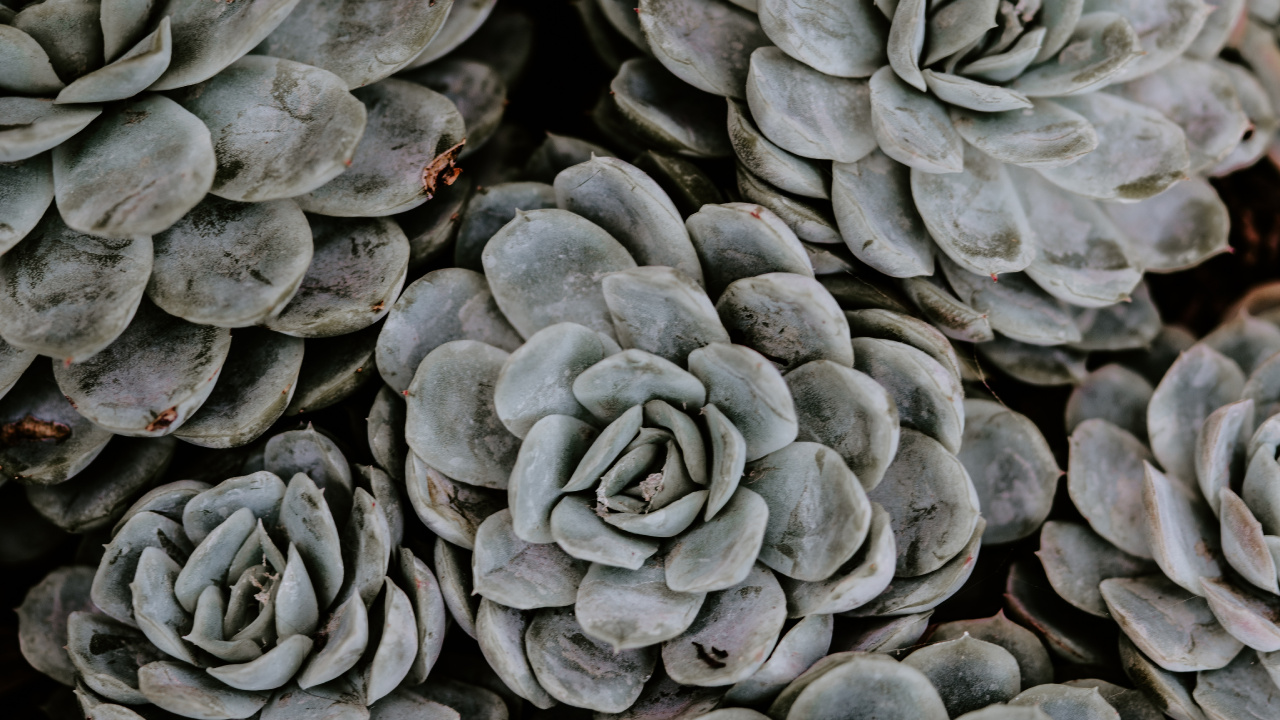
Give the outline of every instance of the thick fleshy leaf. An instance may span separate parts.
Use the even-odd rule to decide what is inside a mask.
[[[152,269],[152,241],[148,238],[113,240],[82,234],[67,227],[57,212],[52,210],[25,239],[0,257],[0,335],[13,346],[66,361],[84,361],[114,342],[133,319]]]
[[[332,611],[325,623],[327,630],[327,643],[311,656],[296,679],[299,686],[305,689],[333,680],[355,666],[367,648],[369,639],[368,612],[358,596],[353,596]]]
[[[1049,717],[1070,717],[1085,720],[1119,720],[1120,714],[1107,702],[1096,688],[1075,687],[1067,685],[1047,684],[1026,690],[1010,701],[1010,706],[1035,708],[1040,710]]]
[[[619,651],[587,635],[570,609],[544,609],[533,616],[524,640],[529,663],[536,678],[551,696],[570,705],[607,713],[620,712],[635,702],[653,671],[657,660],[657,651],[652,648]]]
[[[739,164],[736,173],[738,191],[744,200],[756,203],[773,212],[804,242],[820,245],[833,245],[842,242],[832,211],[822,203],[795,197],[780,190],[753,175],[744,165]]]
[[[691,215],[704,205],[724,203],[724,195],[711,178],[698,166],[691,161],[675,155],[657,152],[650,150],[640,154],[632,161],[636,166],[655,180],[667,193],[683,217]]]
[[[563,170],[555,178],[556,201],[559,208],[570,211],[596,224],[621,244],[640,266],[671,266],[701,285],[703,278],[697,255],[689,239],[679,212],[659,185],[636,167],[615,158],[598,157]]]
[[[937,440],[950,452],[959,452],[964,427],[963,410],[963,391],[956,376],[928,354],[904,343],[860,336],[852,341],[855,357],[854,368],[872,378],[888,391],[897,405],[899,420],[903,427],[915,429]]]
[[[273,31],[298,5],[298,0],[255,0],[223,7],[194,0],[167,0],[157,14],[171,17],[174,50],[172,60],[163,76],[151,88],[157,90],[168,90],[188,86],[208,79],[249,52]]]
[[[806,618],[791,628],[781,637],[767,661],[750,677],[733,686],[726,698],[728,702],[751,704],[770,699],[822,657],[830,648],[834,622],[830,615],[815,615]]]
[[[1100,582],[1113,577],[1130,578],[1151,574],[1158,569],[1152,562],[1121,551],[1081,524],[1062,521],[1050,521],[1043,526],[1037,554],[1054,589],[1058,595],[1072,605],[1088,613],[1102,617],[1109,615],[1099,589]]]
[[[889,514],[877,503],[872,502],[870,526],[866,541],[851,558],[824,579],[816,582],[806,582],[784,577],[778,578],[787,596],[788,616],[793,617],[807,617],[821,614],[847,612],[874,599],[892,582],[896,561],[896,547]]]
[[[242,447],[262,435],[285,411],[290,401],[302,366],[304,341],[260,329],[245,328],[234,332],[231,349],[213,391],[195,414],[176,432],[176,436],[188,442],[206,447]]]
[[[1253,400],[1242,400],[1222,407],[1210,414],[1197,435],[1195,459],[1195,475],[1200,493],[1216,515],[1220,515],[1220,492],[1230,486],[1233,478],[1238,479],[1244,475],[1247,461],[1246,445],[1252,432]]]
[[[663,557],[651,557],[637,570],[629,570],[593,564],[579,586],[574,609],[577,620],[585,633],[594,639],[608,643],[617,651],[645,647],[679,636],[692,624],[705,597],[705,593],[678,593],[669,589],[665,582]]]
[[[1102,419],[1090,419],[1079,424],[1071,435],[1067,485],[1071,498],[1095,532],[1128,554],[1143,558],[1153,558],[1151,547],[1146,535],[1143,504],[1144,464],[1153,459],[1146,447],[1130,433]]]
[[[410,453],[406,461],[406,489],[409,500],[418,517],[432,532],[454,544],[469,549],[473,548],[476,530],[484,519],[501,509],[505,501],[502,492],[463,483],[456,482],[425,464],[416,454]]]
[[[1262,652],[1280,651],[1280,600],[1272,592],[1262,592],[1242,583],[1232,583],[1220,579],[1204,578],[1202,582],[1202,589],[1213,615],[1228,633],[1246,646]]]
[[[712,520],[704,521],[674,541],[666,555],[666,578],[668,587],[677,592],[708,592],[726,589],[744,581],[750,573],[761,548],[768,521],[768,505],[759,495],[745,488],[739,488],[728,502]]]
[[[1142,692],[1171,717],[1187,720],[1205,720],[1205,715],[1192,696],[1193,687],[1189,676],[1165,670],[1143,655],[1126,636],[1120,635],[1120,659],[1125,672]]]
[[[497,130],[501,122],[507,99],[507,87],[495,69],[482,62],[455,57],[446,59],[402,76],[405,79],[422,85],[445,96],[454,104],[463,119],[466,132],[467,145],[459,154],[460,158],[479,150]]]
[[[698,379],[676,364],[660,357],[640,350],[630,349],[610,356],[592,364],[574,378],[572,385],[573,396],[601,422],[611,423],[629,409],[655,399],[685,408],[700,407],[706,403],[706,389]]]
[[[963,171],[965,164],[964,142],[953,126],[944,105],[938,100],[908,85],[891,67],[886,66],[877,71],[870,81],[871,122],[880,147],[886,155],[916,170],[927,173],[957,173]]]
[[[385,316],[402,288],[406,276],[409,253],[407,238],[393,221],[380,218],[357,218],[351,219],[310,216],[313,251],[310,264],[292,296],[282,310],[267,319],[265,325],[270,329],[297,337],[320,338],[347,334],[363,329]]]
[[[715,343],[689,353],[689,370],[707,388],[707,403],[716,405],[741,433],[746,443],[746,460],[752,461],[790,444],[796,438],[798,423],[795,407],[782,375],[767,358],[744,346]]]
[[[987,316],[992,328],[1006,337],[1023,343],[1050,346],[1081,341],[1081,334],[1068,305],[1047,293],[1026,276],[1019,274],[1008,274],[1003,278],[994,279],[966,271],[947,258],[941,258],[939,262],[950,285],[962,302]]]
[[[473,638],[479,638],[477,631],[477,611],[485,601],[473,592],[470,562],[470,553],[446,541],[435,541],[433,550],[434,568],[438,578],[445,605],[451,618],[465,634]]]
[[[1195,477],[1195,440],[1206,418],[1216,409],[1240,398],[1244,384],[1244,376],[1237,364],[1206,345],[1197,345],[1180,356],[1156,388],[1148,409],[1148,425],[1153,453],[1164,469],[1186,484]]]
[[[742,485],[760,495],[769,507],[769,518],[759,559],[762,563],[791,578],[812,582],[826,579],[854,555],[867,536],[871,521],[871,506],[861,485],[832,449],[814,443],[793,443],[750,464]]]
[[[51,155],[39,155],[29,159],[0,165],[0,202],[5,208],[0,214],[0,254],[7,252],[37,226],[52,202],[54,195]]]
[[[1012,619],[1026,627],[1033,628],[1047,650],[1059,659],[1078,664],[1097,664],[1107,657],[1113,657],[1118,628],[1111,622],[1093,617],[1072,607],[1054,593],[1039,565],[1031,559],[1014,561],[1005,583],[1005,605]]]
[[[965,146],[963,171],[946,174],[934,174],[912,168],[911,185],[916,207],[932,237],[949,257],[966,270],[982,275],[1021,271],[1032,262],[1035,256],[1032,231],[1008,173],[1001,163],[971,147]]]
[[[873,616],[878,617],[915,614],[931,610],[955,594],[969,578],[973,571],[981,544],[985,521],[979,518],[975,528],[962,550],[934,572],[911,578],[895,577],[884,591],[872,601],[851,611],[851,615],[857,617]]]
[[[423,561],[414,556],[408,548],[400,548],[398,555],[399,577],[403,585],[409,588],[408,597],[411,606],[416,639],[416,651],[408,672],[408,683],[413,684],[427,677],[440,655],[447,628],[448,615],[440,587],[435,576]]]
[[[149,303],[144,303],[125,332],[109,346],[88,360],[70,365],[55,363],[54,374],[60,387],[81,413],[99,425],[119,434],[154,437],[167,434],[176,429],[202,405],[212,391],[230,347],[230,333],[225,329],[195,325],[167,315]]]
[[[175,561],[185,561],[192,548],[180,525],[167,517],[151,512],[141,512],[134,516],[119,530],[106,547],[103,560],[95,573],[90,595],[95,606],[120,622],[133,625],[131,592],[127,586],[133,579],[141,553],[147,547],[157,547],[168,552]]]
[[[916,577],[936,571],[961,552],[967,543],[979,516],[978,497],[963,465],[940,444],[922,433],[904,429],[898,451],[883,480],[867,497],[880,504],[890,514],[898,555],[895,571],[897,577]]]
[[[174,591],[174,584],[182,567],[159,548],[147,547],[142,551],[133,582],[129,585],[133,598],[133,616],[143,633],[158,648],[173,657],[193,665],[198,661],[191,648],[184,643],[182,636],[190,631],[192,618],[179,602]]]
[[[1175,183],[1188,177],[1190,165],[1186,136],[1180,127],[1156,110],[1108,93],[1091,93],[1080,96],[1057,98],[1055,102],[1087,119],[1097,132],[1098,142],[1096,149],[1074,163],[1063,167],[1040,169],[1044,177],[1064,189],[1090,198],[1131,202],[1154,197]]]
[[[67,651],[76,670],[78,678],[93,691],[113,701],[129,704],[143,704],[149,701],[139,690],[139,669],[146,664],[166,657],[141,633],[106,616],[85,611],[79,611],[69,614],[67,625]]]
[[[722,103],[721,99],[692,87],[673,75],[657,61],[646,58],[625,61],[610,85],[610,96],[605,102],[611,102],[621,123],[646,146],[693,157],[723,157],[730,154],[731,147],[718,111]]]
[[[786,150],[802,157],[852,163],[875,149],[877,136],[867,131],[872,117],[872,93],[866,81],[826,75],[788,56],[776,47],[763,47],[752,53],[746,88],[746,95],[753,117],[763,134],[771,141]]]
[[[1190,170],[1194,173],[1202,172],[1222,159],[1240,142],[1250,122],[1241,105],[1231,78],[1226,72],[1207,62],[1185,59],[1177,59],[1159,70],[1117,87],[1111,91],[1125,98],[1158,110],[1184,130],[1190,155]]]
[[[101,236],[123,238],[153,235],[166,229],[199,203],[211,187],[215,172],[215,153],[206,125],[175,102],[159,95],[146,95],[105,112],[90,128],[58,146],[53,154],[55,191],[59,211],[68,225],[80,231]]]
[[[1221,522],[1221,539],[1225,560],[1248,581],[1259,588],[1278,594],[1276,562],[1260,523],[1241,499],[1228,488],[1224,487],[1221,492],[1221,504],[1219,510],[1219,518]]]
[[[877,486],[897,451],[899,436],[898,408],[892,396],[870,376],[830,361],[822,360],[803,365],[785,376],[795,404],[798,418],[798,440],[823,444],[838,452],[865,489],[870,490]]]
[[[1135,3],[1130,0],[1092,0],[1088,3],[1090,11],[1113,11],[1129,19],[1142,41],[1142,54],[1124,69],[1112,82],[1123,82],[1147,76],[1176,60],[1194,43],[1213,7],[1200,0],[1158,0],[1154,2]]]
[[[768,273],[735,281],[725,289],[716,306],[721,319],[733,338],[765,355],[784,372],[814,360],[830,360],[847,367],[854,363],[847,322],[839,305],[822,285],[810,277],[789,273]]]
[[[864,708],[888,718],[917,718],[921,720],[941,720],[948,717],[946,706],[926,675],[918,670],[883,654],[849,652],[830,655],[817,663],[788,686],[769,708],[770,717],[797,720],[801,718],[830,716],[848,712],[852,708]]]
[[[449,2],[424,5],[407,0],[390,0],[374,4],[334,0],[307,4],[296,10],[267,37],[258,50],[265,54],[295,60],[326,69],[343,78],[350,88],[362,87],[383,79],[408,65],[424,51],[442,27],[453,4]],[[360,52],[371,44],[379,49],[376,53]]]
[[[1247,312],[1241,312],[1224,322],[1203,338],[1203,342],[1234,361],[1246,375],[1260,377],[1266,374],[1255,372],[1280,349],[1280,328]],[[1257,402],[1262,400],[1262,394],[1245,392],[1245,397],[1252,398]],[[1269,411],[1259,408],[1264,418],[1271,415]]]
[[[1002,647],[1014,657],[1019,667],[1022,687],[1032,687],[1050,681],[1053,677],[1053,668],[1049,655],[1044,646],[1032,631],[1006,618],[1003,611],[999,611],[994,617],[982,619],[954,621],[937,625],[930,634],[929,639],[934,642],[960,639],[966,636]]]
[[[525,635],[531,619],[531,614],[503,606],[484,598],[481,602],[477,616],[477,637],[481,651],[489,665],[511,691],[540,708],[548,708],[556,704],[556,700],[547,694],[535,676],[525,649]]]
[[[1162,576],[1146,576],[1141,578],[1112,578],[1101,582],[1101,592],[1109,610],[1129,638],[1149,657],[1163,668],[1175,672],[1215,669],[1225,666],[1244,645],[1229,635],[1215,619],[1206,601],[1184,590]]]
[[[1021,688],[1021,675],[1019,666],[1015,657],[1002,647],[966,635],[956,639],[937,642],[920,649],[908,656],[902,663],[924,673],[938,691],[950,715],[955,716],[1013,699]]]
[[[484,487],[505,489],[520,443],[502,424],[496,412],[491,390],[508,355],[497,348],[473,340],[460,340],[444,344],[432,351],[422,363],[409,388],[406,439],[410,447],[429,465],[457,480]]]
[[[691,626],[679,636],[664,643],[662,649],[663,664],[668,674],[679,683],[688,685],[715,686],[735,683],[750,677],[767,660],[775,645],[786,618],[786,606],[784,594],[771,572],[757,564],[741,582],[717,592],[709,593]]]
[[[730,99],[728,103],[728,129],[729,137],[738,160],[749,169],[751,173],[765,182],[784,191],[811,198],[827,198],[828,172],[817,162],[796,155],[784,150],[764,136],[751,117],[750,109],[744,102]]]
[[[937,327],[945,336],[965,342],[980,343],[990,343],[995,337],[988,318],[973,308],[960,301],[949,289],[944,287],[940,277],[923,276],[904,278],[900,284],[901,289],[915,308],[901,311],[905,313],[920,312],[929,323]]]
[[[984,536],[984,542],[995,544],[1021,539],[1035,532],[1049,514],[1061,472],[1047,442],[1037,427],[1028,418],[992,401],[972,399],[965,402],[965,432],[958,458],[965,467],[976,488],[982,513],[988,524]]]
[[[759,19],[762,28],[772,41],[790,56],[825,74],[840,77],[868,77],[882,64],[886,35],[884,21],[868,0],[844,3],[827,3],[811,6],[779,0],[763,0],[759,5]]]
[[[1157,197],[1133,204],[1106,204],[1103,208],[1130,241],[1130,248],[1137,263],[1148,270],[1159,272],[1179,270],[1197,265],[1212,256],[1228,249],[1229,218],[1226,206],[1211,185],[1202,179],[1194,178],[1179,183]]]
[[[811,276],[813,271],[803,247],[793,231],[772,212],[760,206],[746,203],[728,203],[705,206],[686,220],[686,225],[706,275],[708,294],[714,301],[732,281],[772,272],[788,272]]]
[[[62,79],[67,82],[101,66],[104,62],[99,3],[91,0],[64,0],[51,4],[29,4],[11,20],[13,26],[27,33],[44,47],[55,70]]]
[[[28,159],[55,147],[80,132],[103,112],[100,106],[77,106],[63,107],[50,100],[22,97],[5,97],[0,99],[0,137],[0,162],[13,162]],[[0,33],[10,30],[9,26],[0,25]]]
[[[390,215],[414,209],[432,198],[437,184],[451,184],[458,174],[452,163],[466,137],[464,121],[449,98],[415,83],[394,78],[352,92],[367,108],[367,122],[364,133],[348,168],[334,179],[296,200],[308,212],[345,217]]]
[[[1088,307],[1106,307],[1127,300],[1142,278],[1141,266],[1131,254],[1129,241],[1098,203],[1071,193],[1065,193],[1036,173],[1018,168],[1010,168],[1010,174],[1028,219],[1037,236],[1037,253],[1025,273],[1048,293],[1072,305]]]
[[[378,370],[384,381],[398,392],[406,390],[423,358],[442,343],[467,339],[483,342],[508,351],[516,350],[520,345],[520,339],[501,314],[483,277],[477,273],[459,268],[446,268],[429,273],[408,286],[394,304],[378,336],[377,353]]]
[[[56,92],[63,88],[64,84],[59,78],[46,52],[32,36],[7,21],[0,27],[0,62],[6,69],[5,77],[0,80],[0,89],[16,93],[38,95]]]
[[[155,82],[165,71],[170,64],[172,49],[171,27],[170,18],[164,16],[154,32],[138,41],[136,45],[118,59],[105,66],[80,77],[59,92],[56,102],[68,104],[103,103],[126,99],[142,91]]]
[[[887,53],[890,67],[894,73],[910,85],[923,92],[928,88],[920,69],[920,63],[925,43],[928,25],[927,20],[928,1],[924,0],[901,0],[896,2],[891,10],[891,25],[887,43]]]
[[[755,48],[770,44],[755,15],[723,0],[680,0],[676,2],[664,2],[657,0],[641,0],[638,10],[642,29],[655,57],[674,74],[698,89],[722,96],[740,98],[744,97],[750,58]]]
[[[1244,650],[1226,667],[1216,670],[1202,671],[1197,674],[1193,698],[1212,720],[1252,716],[1264,716],[1274,708],[1277,696],[1274,678],[1261,653],[1256,656]],[[1267,683],[1270,678],[1273,684],[1269,687]]]
[[[250,202],[292,197],[313,191],[345,171],[355,153],[365,127],[366,113],[364,105],[348,92],[344,81],[327,71],[288,60],[252,54],[237,61],[216,76],[174,96],[209,128],[219,166],[211,192],[227,199]]]
[[[598,515],[592,500],[578,496],[569,496],[560,500],[551,514],[551,533],[559,547],[573,557],[583,561],[633,570],[638,569],[646,559],[658,551],[659,543],[655,540],[630,534],[618,529],[607,523]]]
[[[27,499],[38,513],[65,531],[82,533],[111,526],[127,507],[130,501],[138,492],[155,484],[168,467],[175,450],[174,441],[165,439],[143,440],[120,437],[82,473],[67,481],[54,485],[31,485],[26,488]]]
[[[635,267],[635,262],[620,243],[594,223],[564,210],[547,209],[521,213],[490,240],[483,253],[486,274],[498,305],[516,330],[526,337],[551,324],[564,321],[576,322],[612,337],[613,331],[598,278],[606,273]],[[541,279],[551,276],[565,278],[567,283],[544,283]]]
[[[89,592],[94,573],[92,568],[81,566],[69,566],[56,569],[27,591],[18,610],[18,639],[23,658],[36,669],[65,685],[74,685],[76,669],[65,649],[68,639],[67,618],[72,612],[93,610]]]
[[[376,378],[375,347],[377,337],[374,326],[356,332],[331,338],[310,338],[305,341],[306,352],[294,393],[285,412],[290,416],[327,407],[348,397],[365,384]]]
[[[1223,573],[1222,552],[1219,535],[1214,532],[1214,517],[1212,511],[1195,490],[1177,479],[1166,475],[1147,463],[1145,467],[1145,480],[1143,490],[1143,503],[1145,511],[1145,528],[1154,558],[1167,577],[1190,592],[1199,595],[1201,579],[1220,577]]]
[[[1022,94],[1012,90],[958,75],[926,70],[922,72],[930,91],[945,103],[960,108],[990,113],[1003,112],[1031,107],[1031,101]],[[1006,56],[1015,62],[1025,62],[1028,52],[1036,50],[1033,45]],[[985,79],[992,75],[1006,75],[1011,72],[1011,68],[1000,68],[997,72],[977,74]],[[977,69],[977,62],[964,69],[971,73]]]
[[[496,0],[458,0],[448,12],[443,25],[425,49],[405,67],[414,68],[427,64],[448,54],[476,33],[489,16],[496,4]]]
[[[1032,168],[1052,168],[1071,164],[1096,149],[1099,141],[1097,132],[1085,117],[1053,101],[1037,98],[1030,109],[1019,109],[1002,112],[967,112],[963,110],[953,110],[951,116],[952,124],[965,141],[989,155],[1005,162]]]
[[[645,266],[609,273],[602,282],[604,298],[621,346],[629,348],[637,348],[683,366],[691,352],[710,343],[729,343],[730,338],[705,291],[690,277],[673,268],[657,266]]]
[[[1060,53],[1055,61],[1042,63],[1019,76],[1009,87],[1029,97],[1054,97],[1083,93],[1112,81],[1142,54],[1141,38],[1132,25],[1123,16],[1110,12],[1091,12],[1079,18],[1066,41],[1066,46],[1073,49],[1067,53]],[[1042,61],[1048,59],[1039,54],[1038,59]]]
[[[879,151],[874,151],[855,164],[836,163],[833,170],[831,196],[836,219],[843,239],[856,257],[874,268],[893,277],[907,277],[932,274],[933,268],[933,244],[911,200],[910,170]]]
[[[574,323],[559,323],[535,332],[524,345],[518,346],[503,365],[494,385],[494,406],[499,417],[510,432],[518,437],[525,437],[539,420],[551,415],[570,416],[584,422],[596,422],[590,411],[575,396],[574,383],[582,373],[605,359],[610,350],[602,335]],[[599,388],[598,401],[610,392],[604,388]],[[624,410],[635,402],[624,402]]]
[[[555,189],[548,184],[537,182],[512,182],[478,188],[465,207],[465,212],[460,212],[461,224],[458,228],[453,258],[456,266],[479,272],[483,270],[481,253],[491,237],[506,224],[515,218],[517,211],[524,211],[556,207]],[[452,196],[457,188],[470,182],[469,176],[463,175],[458,184],[441,191]],[[425,208],[432,208],[437,203],[429,203]],[[436,202],[445,202],[443,197]]]
[[[238,328],[260,323],[280,311],[297,290],[312,260],[311,230],[303,213],[294,202],[286,200],[249,204],[235,203],[211,196],[153,240],[155,251],[154,271],[147,289],[150,299],[167,312],[199,324]]]
[[[534,544],[523,541],[515,534],[510,512],[501,511],[490,516],[478,529],[473,563],[475,591],[489,600],[520,609],[573,605],[579,585],[588,568],[588,564],[569,555],[554,543]]]
[[[1078,384],[1087,374],[1086,361],[1088,353],[1068,346],[1042,346],[1026,344],[996,335],[995,340],[976,346],[977,353],[996,368],[1022,382],[1034,385],[1052,386]]]
[[[1066,407],[1066,425],[1069,432],[1087,420],[1097,418],[1105,420],[1137,437],[1147,437],[1146,409],[1153,392],[1152,386],[1138,373],[1122,365],[1111,363],[1094,371],[1079,385],[1073,390]]]

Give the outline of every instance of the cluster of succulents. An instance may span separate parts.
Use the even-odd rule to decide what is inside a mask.
[[[529,71],[545,18],[493,0],[0,0],[0,565],[37,573],[16,613],[21,656],[59,685],[42,709],[53,720],[509,720],[946,720],[1259,720],[1280,717],[1280,285],[1254,290],[1203,340],[1164,322],[1143,276],[1191,267],[1227,248],[1228,210],[1209,181],[1280,154],[1280,1],[1246,0],[575,0],[584,52],[610,81],[588,117],[603,142],[541,132],[545,108],[506,113],[507,94]],[[1063,430],[1005,388],[1072,384]]]

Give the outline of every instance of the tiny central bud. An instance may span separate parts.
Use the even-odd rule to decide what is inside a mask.
[[[648,475],[639,485],[643,498],[645,502],[650,502],[655,495],[662,491],[664,484],[664,478],[662,472],[656,472]]]

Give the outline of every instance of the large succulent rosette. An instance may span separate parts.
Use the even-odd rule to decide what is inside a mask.
[[[789,616],[829,627],[831,612],[886,616],[927,611],[955,591],[971,571],[983,530],[974,488],[957,457],[964,426],[958,371],[946,340],[925,323],[883,312],[865,317],[866,331],[853,339],[849,318],[821,284],[795,235],[771,212],[753,204],[707,205],[684,221],[661,187],[637,168],[612,158],[596,158],[558,173],[552,188],[556,207],[518,212],[482,245],[483,274],[457,268],[431,272],[406,290],[381,332],[377,361],[385,381],[405,398],[408,495],[420,518],[441,537],[435,561],[451,609],[511,690],[542,708],[559,702],[604,712],[723,693],[750,680],[768,659]]]
[[[1241,2],[1215,8],[1198,0],[1123,2],[969,0],[953,2],[823,2],[686,0],[640,3],[636,13],[621,12],[626,3],[598,2],[590,27],[626,38],[650,56],[624,61],[597,116],[643,143],[701,157],[736,155],[739,193],[778,212],[806,243],[844,244],[861,262],[893,278],[930,320],[956,340],[976,342],[992,362],[1004,368],[1016,353],[1052,363],[1055,345],[1070,354],[1146,345],[1159,323],[1145,323],[1143,333],[1097,340],[1098,314],[1132,298],[1153,314],[1141,283],[1143,273],[1189,267],[1226,248],[1227,210],[1202,176],[1256,161],[1275,123],[1269,100],[1249,68],[1216,58],[1242,11]],[[729,99],[728,134],[724,128],[714,95]]]
[[[162,86],[144,84],[130,95],[90,110],[82,103],[19,96],[0,100],[55,113],[90,113],[81,130],[54,149],[0,168],[0,468],[7,479],[53,487],[81,474],[114,437],[155,438],[172,435],[201,446],[221,448],[250,444],[282,415],[321,409],[345,397],[370,378],[378,323],[398,296],[418,255],[414,218],[405,216],[458,176],[453,161],[462,148],[483,146],[501,117],[506,77],[518,71],[524,56],[486,55],[463,43],[489,18],[494,2],[378,3],[322,2],[297,9],[297,2],[173,3],[158,7],[51,1],[27,6],[0,29],[6,39],[40,37],[51,57],[76,38],[87,49],[74,56],[91,65],[112,25],[139,12],[137,33],[156,25]],[[38,490],[60,496],[36,506],[66,530],[100,528],[158,473],[173,444],[160,443],[144,455],[155,462],[132,463],[140,454],[122,450],[113,466],[105,458],[83,479],[115,497],[74,518],[52,505],[72,503],[85,487]],[[82,156],[94,179],[85,186],[115,211],[112,227],[78,223],[59,185]],[[6,122],[0,147],[51,132],[49,124]],[[528,27],[508,12],[491,17],[518,45]],[[110,64],[74,82],[96,87],[121,74]],[[191,153],[207,155],[208,172],[195,172]]]
[[[1098,369],[1074,392],[1067,411],[1071,434],[1068,491],[1085,522],[1052,521],[1042,529],[1039,555],[1051,586],[1068,605],[1055,624],[1064,627],[1074,624],[1073,615],[1112,618],[1122,632],[1120,657],[1132,680],[1173,717],[1231,718],[1273,714],[1280,691],[1280,523],[1280,465],[1277,461],[1277,400],[1280,396],[1280,332],[1277,328],[1273,286],[1252,295],[1224,325],[1180,353],[1154,385],[1138,370],[1115,363]],[[1069,645],[1081,639],[1077,631],[1062,632]]]
[[[213,485],[187,480],[162,485],[145,494],[116,524],[99,565],[60,568],[31,590],[19,611],[21,649],[33,666],[75,689],[86,717],[127,719],[154,716],[156,708],[191,719],[244,718],[369,717],[369,707],[416,711],[421,718],[448,718],[449,710],[421,696],[399,689],[422,684],[440,654],[448,617],[432,570],[402,544],[404,524],[398,487],[377,467],[352,468],[332,440],[311,429],[274,435],[257,464],[263,469]]]

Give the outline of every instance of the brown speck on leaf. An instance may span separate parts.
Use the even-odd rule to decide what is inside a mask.
[[[177,418],[176,407],[172,407],[161,412],[157,416],[144,430],[151,432],[166,428],[174,422]]]
[[[758,207],[750,213],[754,218],[759,219],[761,218],[761,208]]]
[[[20,420],[0,425],[0,447],[12,447],[24,442],[45,441],[62,442],[71,436],[71,429],[68,425],[54,421],[40,420],[28,414]]]
[[[385,306],[385,301],[381,301],[371,307],[371,311],[376,312],[380,312]]]
[[[457,156],[466,142],[465,138],[455,145],[436,156],[423,170],[422,179],[424,189],[428,199],[432,198],[441,185],[452,185],[463,171],[455,165]]]
[[[124,125],[133,125],[145,119],[150,113],[146,111],[128,110],[124,112],[125,120]]]
[[[715,647],[711,646],[709,650],[700,643],[692,641],[692,645],[696,648],[697,657],[713,669],[720,669],[728,666],[722,660],[728,656],[728,652]]]
[[[76,404],[69,396],[65,395],[64,396],[64,397],[72,407],[73,409],[77,409],[78,411],[78,407]]]

